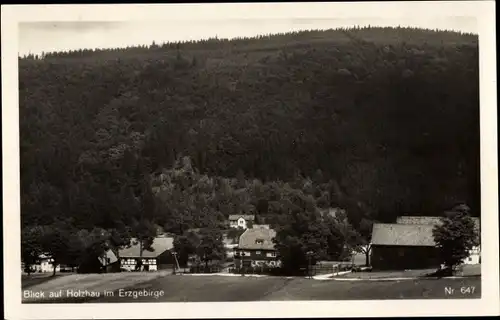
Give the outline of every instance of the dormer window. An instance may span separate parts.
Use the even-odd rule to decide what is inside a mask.
[[[263,244],[264,242],[264,240],[262,239],[256,239],[255,242],[257,244]]]

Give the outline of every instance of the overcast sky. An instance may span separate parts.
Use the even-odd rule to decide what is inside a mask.
[[[411,18],[366,18],[318,19],[250,19],[191,21],[187,20],[166,22],[161,21],[149,22],[134,21],[124,22],[43,22],[19,23],[19,54],[22,55],[30,53],[39,54],[43,52],[72,50],[82,48],[108,48],[129,46],[133,45],[169,42],[204,39],[212,37],[227,38],[256,36],[256,35],[300,30],[321,29],[326,29],[358,25],[359,26],[409,26],[433,29],[453,30],[467,32],[477,33],[477,22],[475,18],[471,17],[428,18],[420,16]]]

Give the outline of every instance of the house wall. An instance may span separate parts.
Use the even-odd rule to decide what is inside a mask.
[[[417,246],[385,246],[373,245],[371,252],[371,264],[374,269],[387,270],[421,269],[439,267],[439,263],[437,257],[437,251],[435,247]]]
[[[155,271],[165,269],[169,269],[173,268],[175,261],[169,249],[161,254],[154,258],[142,258],[142,263],[144,267],[144,270],[151,271]],[[128,271],[135,271],[136,265],[136,261],[140,257],[125,258],[127,257],[120,257],[120,267]]]
[[[140,258],[138,257],[134,258],[120,258],[120,267],[128,271],[135,271],[137,262],[136,261]],[[154,271],[158,269],[157,266],[157,258],[142,258],[142,263],[144,270],[149,270]]]
[[[480,247],[478,246],[476,247],[474,247],[469,253],[469,257],[468,257],[464,260],[464,264],[474,265],[475,264],[480,264],[481,262]]]
[[[264,265],[276,267],[280,266],[281,264],[279,260],[276,255],[277,255],[276,250],[242,250],[240,249],[236,251],[240,254],[235,256],[235,265],[238,269],[243,261],[243,266],[252,266],[254,267]],[[242,258],[241,253],[245,253]]]
[[[32,266],[35,272],[53,272],[54,269],[52,263],[52,259],[42,259],[39,263]],[[60,265],[56,266],[56,272],[60,272]]]
[[[237,220],[232,220],[229,222],[229,226],[232,228],[240,228],[247,229],[248,227],[248,223],[245,219],[241,218]]]
[[[247,225],[245,219],[241,218],[239,219],[238,220],[238,227],[245,229],[247,228]]]

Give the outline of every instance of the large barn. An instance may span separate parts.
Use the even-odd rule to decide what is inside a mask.
[[[435,225],[441,224],[440,217],[405,216],[397,218],[397,223],[389,224],[376,223],[373,225],[372,238],[371,263],[374,269],[392,269],[396,270],[407,269],[434,268],[440,265],[432,231]],[[476,264],[480,263],[480,246],[472,248],[469,257],[463,262],[467,264]],[[480,224],[478,218],[473,218],[477,229],[479,232]]]
[[[437,253],[432,233],[433,225],[415,225],[393,224],[374,224],[372,235],[371,264],[374,269],[416,269],[423,268],[438,267]]]

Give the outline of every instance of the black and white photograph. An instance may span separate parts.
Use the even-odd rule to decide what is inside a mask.
[[[15,31],[5,39],[7,28],[2,22],[4,222],[5,280],[13,286],[5,294],[13,314],[32,319],[46,317],[35,309],[58,305],[65,314],[53,310],[49,318],[93,316],[104,306],[111,317],[157,317],[161,314],[141,313],[141,303],[170,312],[169,318],[200,316],[266,316],[265,307],[272,308],[272,316],[285,315],[294,303],[304,305],[295,315],[364,315],[362,301],[370,308],[397,308],[400,303],[410,303],[400,316],[422,313],[425,303],[431,303],[442,314],[498,314],[498,218],[494,15],[486,14],[495,4],[489,1],[430,2],[399,2],[124,5],[38,6],[2,8],[2,19],[19,8],[19,16],[10,16]],[[4,46],[7,42],[15,56],[6,62]],[[91,304],[95,313],[70,311]],[[329,303],[324,312],[313,310]],[[237,304],[245,307],[234,314]]]

